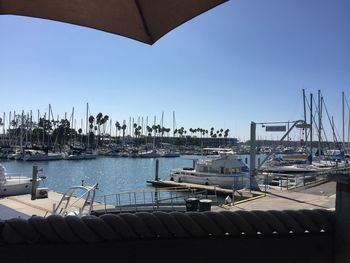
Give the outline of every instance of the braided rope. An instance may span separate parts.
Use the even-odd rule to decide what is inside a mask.
[[[0,244],[21,244],[26,243],[31,244],[44,242],[75,243],[91,243],[139,239],[208,237],[213,236],[217,237],[228,236],[256,235],[291,234],[312,234],[333,231],[334,212],[323,210],[286,210],[284,211],[240,211],[204,212],[200,213],[196,212],[155,212],[149,213],[145,212],[113,214],[106,214],[99,217],[93,216],[86,216],[81,218],[73,216],[62,217],[57,215],[52,215],[46,218],[34,216],[27,220],[16,218],[0,222]]]

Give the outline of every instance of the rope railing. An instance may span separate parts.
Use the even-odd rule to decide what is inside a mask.
[[[162,239],[227,237],[267,235],[286,235],[332,233],[334,224],[334,212],[326,210],[315,210],[256,211],[186,212],[187,213],[173,212],[168,213],[159,211],[150,213],[145,212],[114,214],[106,214],[99,217],[93,216],[84,216],[84,217],[51,215],[46,218],[34,216],[27,220],[16,218],[0,221],[0,245],[50,243],[92,243],[142,239]]]

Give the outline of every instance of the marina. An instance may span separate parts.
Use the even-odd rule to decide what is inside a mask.
[[[94,192],[94,201],[91,210],[92,214],[99,215],[107,213],[119,213],[145,211],[187,211],[186,202],[189,198],[194,198],[206,200],[210,200],[211,210],[218,211],[227,209],[234,210],[240,207],[247,209],[264,209],[267,203],[272,202],[267,207],[273,207],[279,203],[284,204],[286,200],[290,200],[290,205],[297,205],[294,203],[304,203],[303,198],[317,200],[311,204],[316,207],[324,202],[332,204],[333,194],[325,196],[313,193],[314,197],[307,195],[296,196],[304,190],[320,187],[329,184],[328,177],[330,173],[349,171],[349,167],[342,167],[321,172],[305,173],[279,174],[275,179],[276,184],[270,183],[266,174],[259,174],[255,177],[259,187],[258,191],[245,187],[241,189],[223,188],[217,185],[188,183],[171,180],[171,171],[176,167],[188,167],[196,162],[194,158],[200,158],[196,156],[183,156],[175,158],[156,158],[152,159],[136,158],[113,158],[100,155],[97,159],[89,160],[69,161],[65,160],[45,162],[39,162],[41,174],[46,177],[38,190],[43,189],[47,196],[38,196],[34,201],[29,193],[0,198],[0,209],[3,218],[15,215],[26,218],[33,215],[47,216],[54,213],[55,207],[63,200],[64,192],[72,186],[78,186],[89,185],[99,183]],[[33,163],[9,160],[4,163],[9,170],[22,173],[32,167]],[[112,167],[122,167],[123,163],[129,168],[124,175],[119,172]],[[103,167],[104,174],[101,170],[92,171],[89,166],[94,167],[99,166]],[[91,172],[87,174],[92,177],[87,177],[86,170],[80,171],[82,166]],[[201,158],[211,160],[216,158],[209,155]],[[90,179],[97,177],[96,172],[100,177],[99,182]],[[249,156],[242,155],[240,158],[249,160]],[[134,174],[130,173],[130,167],[134,167]],[[327,205],[328,209],[333,209],[333,205]],[[80,209],[76,205],[74,214]],[[259,156],[257,161],[265,157]],[[62,167],[70,168],[62,171]],[[143,169],[143,173],[139,173],[139,169]],[[130,184],[129,190],[125,187]],[[122,179],[122,185],[118,179]],[[335,192],[335,188],[329,191]],[[258,204],[263,204],[260,208]]]
[[[349,263],[350,257],[350,106],[344,91],[348,91],[350,66],[349,53],[350,35],[348,31],[350,3],[325,0],[319,5],[311,1],[229,1],[223,0],[121,1],[117,0],[101,1],[38,1],[0,0],[0,47],[4,52],[0,61],[1,83],[0,130],[0,246],[1,262],[98,262],[116,258],[123,262],[211,262],[220,261],[287,263]]]

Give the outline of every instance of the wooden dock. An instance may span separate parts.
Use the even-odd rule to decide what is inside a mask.
[[[233,189],[227,189],[214,185],[204,185],[194,184],[190,183],[176,182],[169,180],[148,180],[147,183],[149,183],[157,187],[177,187],[187,189],[193,189],[203,191],[208,191],[208,193],[214,193],[212,194],[224,196],[230,195],[233,193]],[[235,192],[235,196],[239,197],[248,198],[258,195],[262,194],[257,192],[243,189],[240,190],[236,190]]]

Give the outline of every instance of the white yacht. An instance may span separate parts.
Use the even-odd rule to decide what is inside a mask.
[[[32,178],[33,177],[8,174],[6,171],[5,167],[1,164],[0,165],[0,196],[12,196],[17,195],[28,194],[31,192],[32,186]],[[44,178],[45,177],[38,177],[37,179],[37,183],[36,187],[38,187],[40,183]]]
[[[195,164],[195,168],[181,168],[172,170],[170,176],[170,180],[177,182],[182,182],[198,184],[205,185],[216,185],[223,188],[229,189],[233,189],[237,190],[246,187],[249,183],[249,170],[246,164],[243,163],[241,159],[239,159],[237,155],[233,154],[221,154],[220,156],[210,157],[201,160],[197,160]]]

